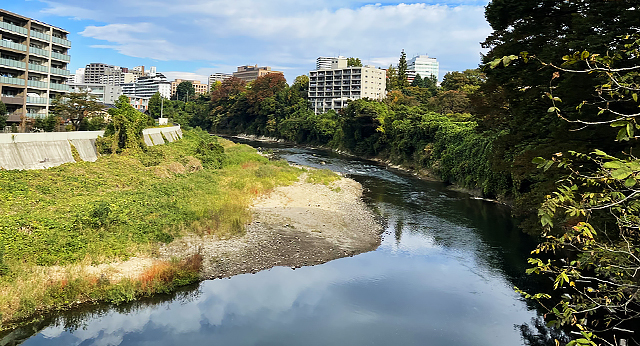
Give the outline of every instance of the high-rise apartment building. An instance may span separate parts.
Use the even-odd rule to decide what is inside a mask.
[[[419,74],[423,78],[428,78],[433,76],[437,79],[439,75],[439,64],[436,58],[432,58],[425,55],[418,55],[408,60],[407,65],[407,73],[409,82],[412,82],[416,75]]]
[[[250,82],[256,80],[257,78],[268,74],[275,73],[284,74],[280,71],[272,71],[270,66],[262,67],[258,67],[258,65],[252,66],[246,65],[237,67],[237,71],[233,73],[233,76],[245,81],[246,82]]]
[[[72,43],[67,39],[68,31],[42,22],[0,9],[0,92],[2,102],[6,104],[8,112],[8,122],[14,124],[23,122],[30,118],[45,117],[48,113],[51,99],[70,90],[65,83],[70,74],[67,68],[71,58],[68,52]]]
[[[309,73],[309,87],[308,98],[313,109],[316,114],[322,113],[331,109],[337,111],[345,107],[350,100],[354,100],[362,98],[367,98],[380,100],[385,98],[386,94],[386,71],[372,66],[356,67],[347,67],[346,60],[336,60],[329,69],[316,70]]]
[[[331,69],[334,64],[340,64],[341,67],[343,63],[345,68],[347,65],[347,58],[342,56],[338,56],[340,57],[318,57],[316,63],[316,70],[322,70]]]

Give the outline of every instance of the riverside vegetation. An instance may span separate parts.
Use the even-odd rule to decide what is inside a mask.
[[[188,233],[213,235],[223,239],[242,234],[244,226],[252,216],[247,208],[254,198],[278,186],[294,183],[305,169],[290,166],[284,161],[270,161],[257,153],[255,149],[213,137],[201,130],[185,131],[183,140],[160,146],[145,147],[136,135],[136,120],[126,116],[145,118],[143,114],[130,110],[128,103],[122,103],[113,111],[114,123],[109,136],[99,144],[103,151],[120,152],[101,156],[97,162],[78,162],[44,170],[20,171],[0,171],[0,294],[0,327],[4,329],[46,311],[66,308],[79,303],[101,301],[120,303],[157,293],[168,292],[179,286],[197,281],[202,259],[198,254],[182,259],[158,261],[137,277],[112,280],[107,276],[84,271],[86,266],[138,256],[153,257],[160,245]],[[330,182],[335,176],[323,171],[307,173],[319,182]]]
[[[298,76],[290,87],[281,75],[266,75],[249,84],[234,77],[212,87],[210,95],[170,103],[170,117],[186,126],[199,126],[217,133],[258,135],[281,138],[298,143],[325,146],[350,152],[359,156],[382,159],[414,169],[511,204],[523,231],[541,237],[541,245],[536,254],[547,250],[549,258],[531,259],[532,271],[553,278],[549,291],[557,291],[557,295],[524,294],[548,307],[547,321],[581,335],[569,344],[617,344],[620,337],[632,344],[640,344],[634,335],[640,315],[638,276],[640,259],[636,178],[640,173],[635,154],[637,150],[638,83],[640,63],[637,17],[639,9],[635,1],[573,1],[553,2],[537,0],[517,1],[493,0],[487,5],[485,15],[493,31],[482,44],[488,50],[478,69],[446,73],[439,88],[431,78],[416,78],[410,86],[406,80],[406,56],[402,53],[397,67],[387,69],[387,98],[382,101],[365,99],[355,100],[341,111],[313,114],[306,99],[310,84],[308,76]],[[532,344],[542,344],[545,337],[526,341]],[[545,330],[540,326],[542,335],[555,335]]]

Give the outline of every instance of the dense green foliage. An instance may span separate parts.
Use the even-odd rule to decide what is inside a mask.
[[[6,106],[1,100],[0,103],[0,129],[4,130],[5,125],[6,127],[7,115],[7,111]]]
[[[103,117],[104,106],[96,100],[96,96],[92,95],[87,92],[80,92],[76,93],[72,92],[64,95],[58,95],[52,102],[51,108],[54,115],[71,122],[73,126],[74,130],[79,130],[82,122],[94,117]]]

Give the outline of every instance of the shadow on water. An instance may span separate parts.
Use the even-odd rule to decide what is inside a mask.
[[[514,227],[508,208],[494,203],[471,199],[468,195],[449,190],[441,183],[420,180],[408,174],[386,168],[373,162],[339,155],[330,151],[294,148],[279,144],[249,143],[255,146],[268,147],[275,155],[294,163],[341,172],[358,181],[365,187],[365,202],[385,220],[386,228],[381,246],[375,251],[313,267],[294,269],[278,267],[252,275],[240,275],[229,279],[208,281],[169,297],[159,297],[120,307],[102,306],[64,313],[13,332],[13,341],[27,345],[167,345],[180,344],[203,345],[392,345],[543,345],[546,340],[538,326],[542,326],[539,313],[513,291],[513,286],[536,291],[539,283],[524,274],[527,256],[536,243]]]

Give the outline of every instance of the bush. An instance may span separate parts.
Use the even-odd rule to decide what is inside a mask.
[[[226,160],[226,156],[224,152],[224,148],[220,145],[214,137],[204,138],[198,143],[196,150],[196,157],[201,161],[204,168],[210,168],[217,169],[222,168]]]

